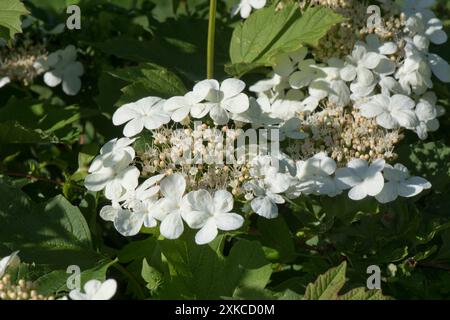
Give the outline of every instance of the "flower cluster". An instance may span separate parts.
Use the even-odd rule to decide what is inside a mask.
[[[386,17],[390,31],[364,26],[365,10],[352,11],[348,1],[318,1],[339,11],[352,15],[350,49],[340,45],[330,51],[336,54],[325,59],[303,47],[294,52],[279,55],[267,79],[261,80],[249,87],[254,97],[247,95],[244,81],[231,78],[221,82],[211,79],[200,81],[186,95],[168,98],[148,97],[119,107],[113,115],[113,125],[123,126],[123,137],[108,141],[91,164],[85,184],[90,191],[103,191],[110,203],[102,208],[100,214],[103,219],[113,223],[118,232],[125,236],[137,235],[142,228],[158,228],[161,235],[169,239],[179,238],[186,227],[198,230],[194,239],[199,244],[210,243],[220,231],[236,231],[244,225],[245,217],[238,213],[250,211],[269,219],[277,217],[281,204],[301,196],[319,195],[333,197],[347,192],[348,198],[358,201],[372,196],[381,203],[393,201],[399,197],[413,197],[432,186],[425,179],[409,175],[407,168],[397,162],[395,148],[403,138],[406,130],[414,131],[422,139],[439,127],[438,117],[444,112],[437,104],[437,96],[431,91],[433,72],[442,81],[450,81],[444,74],[449,65],[439,57],[428,52],[428,41],[441,44],[446,38],[441,25],[428,9],[413,11],[409,2],[405,7],[388,6]],[[257,1],[241,1],[239,11],[247,17],[251,9],[264,5]],[[249,144],[238,144],[253,135],[245,133],[245,128],[260,131]]]
[[[2,51],[6,51],[5,58],[0,58],[0,88],[11,82],[21,82],[25,85],[29,85],[39,76],[44,73],[43,82],[50,87],[55,87],[61,84],[63,92],[68,95],[77,95],[81,88],[81,81],[80,77],[84,74],[84,69],[82,64],[76,60],[77,56],[77,49],[71,44],[64,49],[58,50],[49,54],[39,45],[34,46],[25,44],[22,46],[17,47],[14,51],[8,52],[4,49],[0,50],[0,56],[4,56]]]

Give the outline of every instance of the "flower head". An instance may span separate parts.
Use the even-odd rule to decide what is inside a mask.
[[[230,78],[225,80],[220,84],[215,80],[204,80],[198,83],[194,87],[194,92],[204,92],[206,102],[193,106],[190,113],[196,118],[202,118],[208,113],[215,123],[221,125],[226,124],[230,118],[229,113],[239,114],[245,112],[249,107],[249,99],[246,94],[242,93],[245,87],[245,83],[239,79]]]
[[[200,229],[195,236],[195,240],[197,244],[205,244],[211,242],[217,235],[219,230],[229,231],[239,229],[242,225],[244,221],[243,217],[235,213],[230,212],[233,208],[233,198],[232,194],[224,190],[216,190],[212,196],[207,190],[200,190],[187,193],[185,200],[189,209],[187,209],[183,214],[183,218],[190,227],[194,229]]]
[[[380,193],[384,185],[384,179],[381,172],[385,166],[385,161],[380,159],[374,161],[370,166],[365,160],[356,159],[349,162],[346,167],[337,169],[335,175],[337,186],[343,190],[350,189],[348,195],[351,200],[361,200],[368,196],[374,196]]]
[[[168,113],[164,111],[164,106],[165,100],[157,97],[146,97],[135,102],[126,104],[117,109],[113,115],[113,124],[117,126],[126,123],[122,133],[127,137],[131,137],[140,133],[145,128],[149,130],[157,129],[170,121],[170,117]]]

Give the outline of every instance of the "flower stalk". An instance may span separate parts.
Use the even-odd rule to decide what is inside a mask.
[[[209,18],[208,29],[207,52],[207,77],[208,79],[212,79],[214,75],[214,53],[215,35],[215,31],[216,9],[216,0],[210,0]]]

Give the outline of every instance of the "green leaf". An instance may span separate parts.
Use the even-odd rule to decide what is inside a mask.
[[[57,142],[58,139],[53,135],[47,134],[41,130],[37,129],[33,130],[25,127],[16,121],[5,121],[7,122],[0,123],[0,144],[13,143],[32,143],[53,142]]]
[[[384,296],[380,290],[367,290],[362,287],[353,289],[345,294],[339,296],[339,292],[343,287],[346,280],[346,272],[347,264],[345,260],[338,266],[329,270],[325,273],[319,276],[314,283],[308,284],[305,294],[303,297],[304,300],[387,300],[391,297]]]
[[[264,289],[268,282],[272,271],[270,263],[266,260],[260,243],[241,240],[232,247],[229,256],[225,258],[219,251],[220,243],[216,250],[209,245],[199,246],[183,235],[185,239],[160,241],[161,250],[169,265],[169,274],[165,274],[163,287],[160,292],[160,298],[168,299],[172,298],[207,299],[217,299],[225,297],[238,297],[252,293],[252,296],[264,296]]]
[[[126,103],[132,102],[151,95],[163,98],[168,98],[179,95],[184,95],[187,91],[182,81],[175,74],[164,68],[154,64],[148,63],[137,67],[129,68],[115,72],[110,72],[111,75],[126,81],[131,82],[131,84],[121,89],[123,95],[115,105],[122,105]]]
[[[262,217],[258,218],[258,229],[261,234],[261,241],[263,245],[274,249],[277,255],[271,258],[278,259],[284,261],[289,261],[295,257],[295,245],[290,231],[283,217],[281,215],[276,219],[271,219],[269,220]]]
[[[274,6],[262,9],[257,11],[249,17],[246,21],[239,24],[234,30],[231,42],[230,49],[231,65],[226,65],[226,71],[234,75],[240,76],[258,67],[273,65],[275,57],[280,54],[298,50],[301,46],[306,45],[316,46],[318,42],[329,30],[334,25],[342,21],[342,17],[326,7],[316,7],[308,8],[302,16],[297,4],[290,5],[286,5],[284,9],[280,11],[276,11]]]
[[[48,142],[73,142],[72,132],[69,130],[74,129],[73,125],[81,119],[90,117],[99,114],[98,110],[78,107],[74,105],[64,107],[51,105],[32,99],[19,99],[13,97],[8,100],[6,105],[0,109],[0,127],[0,142],[7,143],[25,143]]]
[[[339,296],[339,300],[390,300],[390,298],[382,294],[381,290],[367,290],[364,288],[360,287],[352,290],[343,295]]]
[[[2,0],[0,3],[0,38],[3,38],[8,41],[12,39],[16,33],[22,33],[21,22],[20,17],[29,13],[21,1],[17,0]]]
[[[345,280],[346,267],[347,265],[345,261],[338,266],[329,270],[324,274],[319,276],[315,282],[308,285],[304,296],[304,300],[332,300],[337,298],[339,292],[345,284]]]
[[[73,274],[65,272],[67,270],[55,270],[40,277],[34,282],[36,289],[39,293],[44,295],[57,294],[61,292],[66,292],[70,290],[67,287],[67,280]],[[81,270],[80,279],[81,288],[86,282],[90,280],[96,280],[103,281],[106,279],[106,275],[107,271],[111,265],[115,263],[115,262],[108,259],[105,259],[100,261],[92,268],[85,270]]]
[[[26,262],[31,263],[51,265],[54,269],[65,268],[69,265],[78,265],[82,268],[89,268],[103,257],[92,249],[91,235],[86,222],[79,209],[71,204],[61,195],[57,196],[46,203],[38,204],[32,202],[25,193],[17,189],[0,182],[0,193],[2,197],[0,204],[0,243],[11,251],[20,250],[21,259]]]

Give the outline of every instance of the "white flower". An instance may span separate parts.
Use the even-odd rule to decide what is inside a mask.
[[[349,198],[353,200],[361,200],[368,196],[375,196],[380,193],[384,185],[384,179],[381,172],[385,166],[385,161],[381,159],[376,160],[369,166],[365,160],[358,159],[354,159],[347,164],[347,167],[337,169],[335,175],[336,182],[338,187],[343,190],[351,188],[348,194]]]
[[[279,194],[286,191],[290,186],[293,178],[287,173],[280,173],[278,169],[271,165],[272,157],[268,156],[257,156],[252,161],[252,166],[250,170],[250,174],[254,179],[244,185],[245,189],[249,191],[252,191],[255,197],[251,202],[251,207],[255,213],[269,219],[276,218],[278,215],[278,209],[277,204],[281,204],[285,202],[284,198]]]
[[[206,99],[205,97],[206,102],[193,106],[191,110],[192,117],[201,118],[209,113],[214,122],[219,125],[226,124],[229,120],[229,112],[238,114],[246,111],[249,107],[249,99],[246,94],[242,93],[245,87],[245,83],[240,80],[232,78],[224,80],[219,86],[219,82],[215,80],[204,80],[198,83],[194,87],[194,91],[203,92],[207,92]]]
[[[233,195],[227,191],[223,190],[215,191],[213,197],[207,190],[200,190],[187,193],[185,200],[189,206],[189,210],[183,213],[183,218],[190,227],[194,229],[200,229],[195,236],[195,240],[197,244],[205,244],[210,242],[215,239],[219,230],[229,231],[238,229],[242,226],[244,221],[243,217],[236,213],[230,212],[233,208]]]
[[[46,61],[39,61],[35,63],[35,68],[38,70],[49,70],[44,75],[44,82],[51,87],[55,87],[62,83],[62,90],[68,95],[75,95],[81,90],[81,82],[80,78],[84,73],[84,69],[81,63],[76,61],[77,51],[73,45],[69,45],[63,50],[59,50],[49,55]]]
[[[336,171],[336,164],[334,160],[326,155],[325,153],[321,152],[306,160],[306,161],[297,161],[297,173],[296,177],[299,181],[295,183],[295,189],[299,195],[302,193],[307,195],[311,194],[322,195],[335,196],[342,191],[337,186],[335,180],[330,176]]]
[[[443,114],[444,110],[441,106],[436,106],[437,99],[436,95],[432,92],[428,92],[422,96],[416,106],[415,111],[417,117],[419,121],[419,125],[415,129],[420,139],[425,140],[428,136],[428,132],[437,131],[440,125],[437,117]]]
[[[168,239],[176,239],[183,233],[184,229],[182,214],[185,210],[185,207],[183,201],[183,197],[186,187],[186,181],[182,174],[178,173],[175,173],[163,179],[160,184],[160,191],[163,197],[157,201],[153,209],[153,216],[157,219],[161,221],[160,230],[161,234]]]
[[[378,53],[379,62],[376,68],[372,70],[377,74],[386,76],[395,73],[396,66],[395,62],[386,57],[386,55],[391,55],[397,52],[398,48],[396,42],[384,42],[380,41],[377,35],[373,34],[369,34],[366,38],[366,42],[365,46],[369,52],[373,52]]]
[[[4,87],[6,85],[11,82],[10,78],[8,77],[4,77],[0,78],[0,88]]]
[[[16,251],[12,253],[12,254],[1,259],[0,260],[0,278],[2,278],[5,273],[7,268],[10,267],[14,267],[19,265],[20,263],[20,259],[18,256],[19,251]]]
[[[208,92],[199,92],[198,87],[194,87],[194,90],[187,93],[183,96],[179,96],[173,97],[167,100],[164,105],[164,110],[171,115],[171,119],[176,122],[182,122],[189,114],[194,106],[198,104],[205,99]]]
[[[248,18],[253,8],[254,9],[260,9],[264,7],[266,3],[266,0],[240,0],[238,1],[240,2],[233,6],[231,13],[232,17],[240,13],[240,16],[244,19]]]
[[[446,42],[448,38],[447,35],[443,29],[443,24],[439,19],[435,18],[430,19],[425,21],[420,13],[419,13],[414,16],[408,18],[405,24],[405,30],[410,33],[414,37],[418,37],[414,41],[415,44],[423,43],[422,45],[418,45],[419,49],[427,49],[429,44],[428,41],[430,41],[435,44],[442,44]],[[426,38],[422,40],[420,37]]]
[[[431,188],[431,184],[426,180],[420,177],[415,176],[411,177],[408,170],[404,165],[400,164],[396,164],[393,166],[386,164],[383,170],[384,177],[387,181],[384,186],[381,192],[374,197],[381,203],[387,203],[395,200],[398,196],[405,197],[412,197],[420,193],[425,189]]]
[[[128,192],[120,199],[117,201],[125,201],[122,206],[115,202],[113,202],[111,206],[104,206],[100,212],[100,216],[106,221],[112,221],[117,231],[125,236],[133,236],[138,234],[143,225],[148,228],[155,227],[157,223],[153,215],[153,209],[158,199],[159,186],[155,185],[158,182],[164,177],[164,174],[160,174],[149,178],[140,185],[134,190]]]
[[[158,128],[170,121],[170,116],[164,110],[164,106],[165,100],[157,97],[146,97],[135,102],[126,104],[117,109],[113,115],[113,124],[117,126],[128,122],[123,129],[123,134],[127,137],[131,137],[140,133],[145,128],[149,130],[153,130]]]
[[[395,95],[391,97],[381,94],[373,97],[368,102],[364,103],[360,106],[360,113],[367,118],[376,118],[377,123],[381,126],[387,129],[394,129],[399,127],[414,128],[418,125],[418,120],[414,111],[415,103],[412,99],[407,96],[401,95]]]
[[[134,166],[129,166],[129,159],[124,158],[124,160],[111,167],[104,167],[87,176],[85,179],[85,186],[88,190],[95,191],[100,191],[105,189],[105,197],[111,200],[116,200],[121,198],[128,192],[135,189],[137,187],[140,174],[139,170]]]
[[[398,79],[400,84],[405,91],[409,94],[411,93],[411,89],[415,94],[421,94],[425,93],[428,89],[433,87],[433,84],[431,80],[431,70],[430,66],[428,62],[420,52],[410,43],[405,46],[406,58],[401,67],[397,71],[394,78]],[[440,60],[436,60],[436,66]]]
[[[317,99],[312,101],[319,101],[327,97],[329,101],[338,107],[343,107],[347,105],[350,101],[350,90],[347,84],[340,77],[340,72],[341,68],[333,65],[332,66],[320,68],[323,74],[316,79],[311,82],[308,89],[310,96],[306,99],[310,98]],[[337,59],[334,63],[339,63]]]
[[[106,143],[100,150],[100,154],[93,160],[89,168],[89,173],[91,173],[101,169],[103,167],[112,167],[119,163],[123,161],[128,161],[129,164],[135,157],[135,150],[130,146],[136,139],[122,138],[115,138]]]
[[[282,141],[287,137],[293,139],[304,139],[308,137],[308,133],[306,133],[300,130],[301,129],[301,125],[302,123],[300,119],[295,117],[296,118],[292,118],[284,123],[280,128],[280,141]]]
[[[84,288],[84,294],[79,289],[75,289],[69,292],[69,297],[73,300],[109,300],[115,295],[117,288],[117,282],[113,279],[109,279],[103,282],[96,280],[91,280],[85,283]]]
[[[373,72],[380,63],[380,54],[373,52],[368,52],[364,44],[362,43],[356,43],[351,55],[347,56],[346,60],[346,64],[340,71],[340,78],[348,82],[352,81],[351,91],[359,97],[364,97],[370,95],[377,84],[377,80]]]

